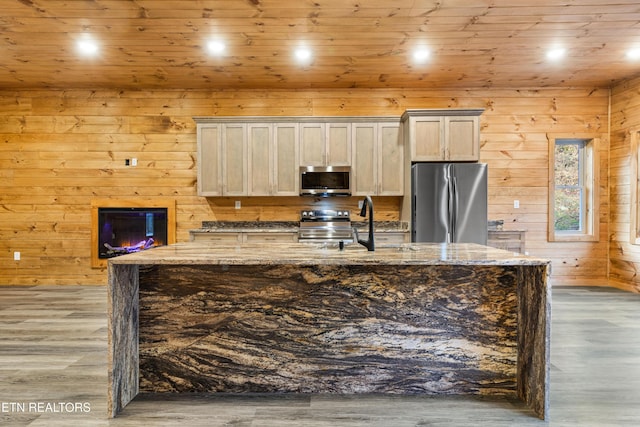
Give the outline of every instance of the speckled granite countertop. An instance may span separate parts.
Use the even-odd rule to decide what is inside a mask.
[[[202,233],[213,232],[298,232],[299,221],[203,221],[201,229],[192,230],[189,232],[198,232]]]
[[[380,264],[393,265],[536,265],[551,264],[548,260],[518,254],[490,247],[474,244],[443,244],[421,243],[385,244],[377,245],[375,251],[369,252],[360,244],[350,244],[341,252],[335,244],[311,243],[273,243],[227,244],[222,245],[218,242],[188,242],[158,247],[140,252],[109,259],[109,264],[138,264],[142,265],[165,264],[258,265],[362,265]]]
[[[202,221],[202,227],[198,229],[190,230],[190,233],[235,232],[262,232],[266,233],[281,232],[297,232],[299,227],[299,221]],[[408,232],[408,224],[397,221],[374,221],[374,229],[376,233],[393,232]],[[352,225],[360,230],[368,230],[368,221],[352,221]]]

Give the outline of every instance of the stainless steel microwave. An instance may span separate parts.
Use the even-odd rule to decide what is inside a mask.
[[[315,166],[300,166],[300,195],[327,196],[351,196],[351,168],[348,166],[319,167]]]

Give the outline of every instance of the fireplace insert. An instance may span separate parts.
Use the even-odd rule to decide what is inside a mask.
[[[105,259],[139,251],[167,244],[167,208],[116,207],[98,208],[98,258]]]

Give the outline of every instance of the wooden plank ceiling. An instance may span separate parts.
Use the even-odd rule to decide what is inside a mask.
[[[629,48],[640,48],[640,3],[636,0],[553,0],[549,1],[499,0],[227,0],[205,1],[153,0],[0,0],[0,89],[41,88],[174,89],[267,88],[362,88],[603,87],[640,73],[640,60],[631,61],[625,56]],[[76,43],[86,37],[94,39],[100,46],[95,58],[79,57]],[[547,61],[545,54],[552,46],[564,46],[567,56],[557,63]],[[311,63],[298,64],[292,51],[303,45],[312,50]],[[206,48],[210,39],[222,40],[227,45],[222,55],[210,55]],[[422,45],[431,51],[426,63],[416,64],[412,58],[412,51]]]

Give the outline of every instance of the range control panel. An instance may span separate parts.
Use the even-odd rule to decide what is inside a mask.
[[[350,221],[350,212],[347,210],[302,210],[300,216],[301,214],[301,221],[322,221],[326,222],[335,221]]]

